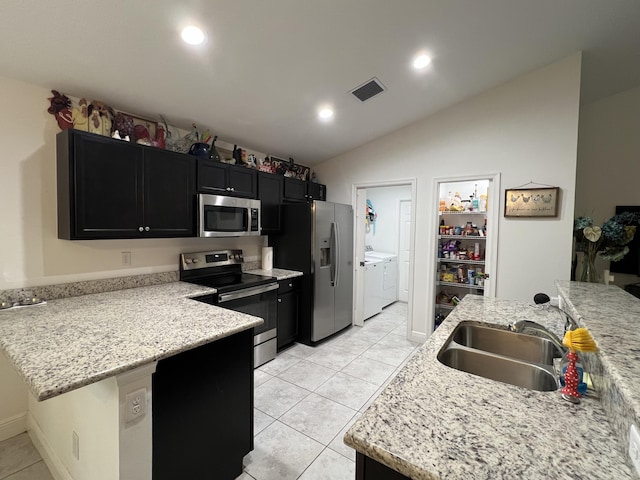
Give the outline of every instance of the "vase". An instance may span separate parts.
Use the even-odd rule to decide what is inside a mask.
[[[580,281],[584,282],[595,283],[600,283],[599,273],[596,269],[595,264],[596,256],[597,252],[588,251],[584,253],[583,259],[582,270],[581,274]]]

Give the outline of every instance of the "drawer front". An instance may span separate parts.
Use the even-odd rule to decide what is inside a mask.
[[[283,294],[288,292],[299,288],[300,283],[299,278],[290,278],[288,279],[280,280],[279,282],[278,295]]]

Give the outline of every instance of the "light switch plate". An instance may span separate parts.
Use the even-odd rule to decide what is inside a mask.
[[[630,428],[629,441],[629,455],[637,473],[640,474],[640,434],[636,426],[632,424]]]

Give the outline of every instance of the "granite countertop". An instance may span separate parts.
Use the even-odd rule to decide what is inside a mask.
[[[176,354],[259,325],[264,321],[260,318],[202,303],[189,298],[215,292],[214,289],[183,282],[172,283],[52,300],[43,304],[0,311],[0,348],[22,376],[37,399],[44,400],[135,368]]]
[[[558,392],[538,392],[479,377],[443,365],[435,357],[457,324],[463,321],[483,322],[504,325],[523,319],[536,321],[561,335],[564,321],[557,310],[508,301],[469,295],[464,299],[409,361],[388,386],[344,436],[345,443],[365,455],[413,479],[511,479],[516,478],[539,479],[591,479],[636,478],[626,459],[626,454],[602,401],[591,393],[577,406],[562,400]],[[603,300],[590,293],[595,310]],[[631,359],[619,359],[625,364]],[[605,349],[605,341],[599,348]]]
[[[270,270],[257,269],[253,270],[248,270],[246,273],[272,277],[276,277],[278,281],[296,277],[304,275],[302,272],[282,269],[274,268]]]

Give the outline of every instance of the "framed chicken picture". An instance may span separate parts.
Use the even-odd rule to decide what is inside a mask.
[[[549,188],[509,189],[505,189],[505,217],[556,217],[558,214],[558,203],[560,187],[551,187]]]

